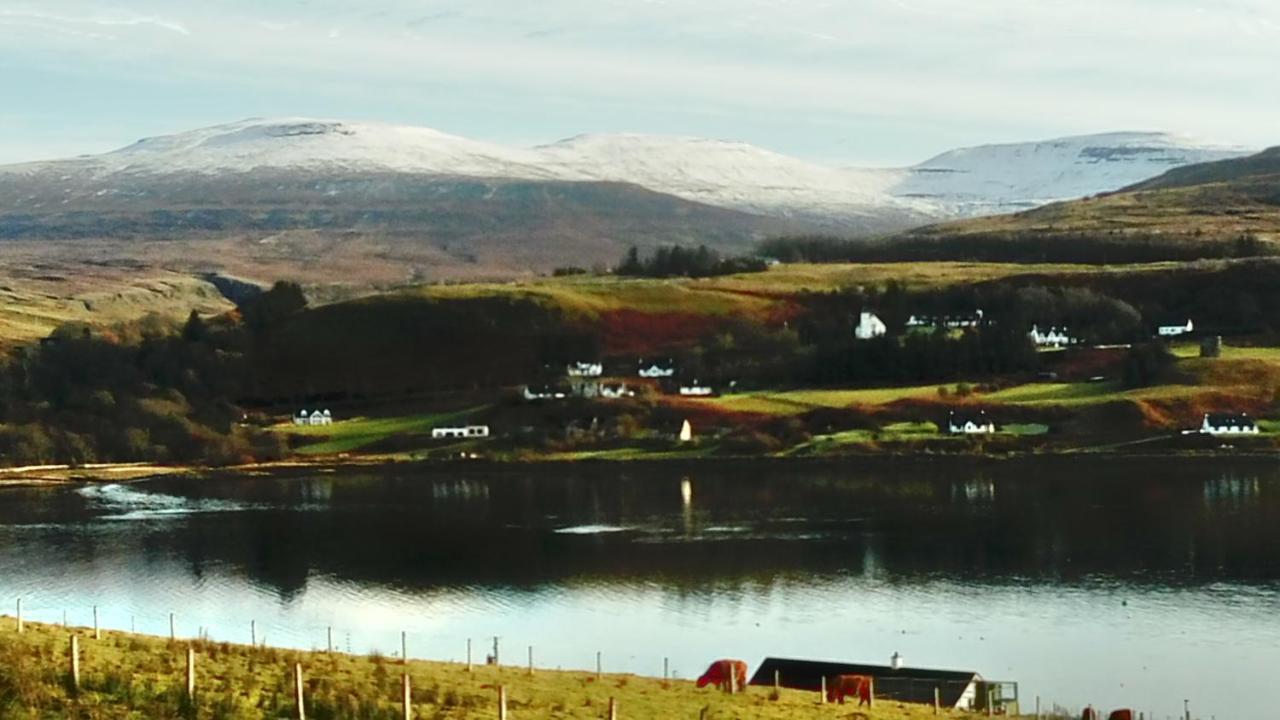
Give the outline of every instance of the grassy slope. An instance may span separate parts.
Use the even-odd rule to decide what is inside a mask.
[[[321,455],[351,452],[397,435],[412,434],[429,434],[433,428],[443,425],[451,425],[463,422],[469,417],[483,411],[487,407],[478,407],[460,411],[374,418],[362,417],[338,421],[329,426],[297,426],[285,424],[276,427],[277,431],[303,438],[323,440],[304,445],[297,451],[303,455]]]
[[[244,719],[294,717],[290,673],[294,662],[303,664],[309,718],[399,718],[400,679],[406,668],[395,660],[338,654],[307,653],[206,642],[194,642],[197,653],[197,708],[189,708],[183,699],[186,643],[111,632],[96,642],[89,631],[28,624],[26,633],[17,636],[12,618],[0,617],[0,718],[168,718],[187,717]],[[618,700],[620,718],[697,718],[706,707],[705,720],[751,719],[845,718],[854,710],[850,706],[818,705],[816,694],[784,690],[778,700],[769,699],[770,690],[754,688],[732,697],[682,681],[669,682],[631,675],[606,674],[599,681],[589,672],[539,670],[532,677],[520,668],[477,667],[471,674],[460,664],[413,661],[406,667],[412,683],[415,718],[486,720],[496,717],[496,684],[508,688],[510,716],[517,720],[545,718],[594,720],[604,716],[610,696]],[[874,710],[864,710],[866,720],[914,720],[935,717],[931,707],[881,701]],[[82,691],[71,700],[65,685],[69,631],[80,635]],[[942,717],[959,717],[960,713],[944,712]]]

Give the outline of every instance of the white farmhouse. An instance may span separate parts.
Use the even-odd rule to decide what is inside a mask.
[[[294,416],[293,421],[294,425],[309,426],[326,426],[333,424],[333,418],[330,410],[316,410],[309,413],[304,409]]]
[[[435,439],[457,439],[486,438],[490,436],[490,428],[486,425],[442,427],[432,428],[432,437]]]
[[[995,423],[987,417],[985,411],[974,414],[963,414],[951,411],[948,422],[948,431],[953,434],[991,434],[997,432]]]
[[[1259,434],[1259,429],[1255,421],[1246,414],[1207,413],[1204,417],[1200,430],[1202,434],[1219,435],[1252,434]]]
[[[887,326],[878,316],[873,313],[864,311],[860,313],[859,321],[854,330],[855,339],[863,340],[867,340],[884,336],[887,332]]]
[[[526,385],[522,390],[522,396],[527,401],[552,400],[562,400],[569,397],[569,393],[561,388],[557,388],[547,385],[534,386]]]
[[[603,398],[614,399],[636,397],[636,391],[630,388],[625,383],[605,383],[600,386],[599,391],[599,396]]]
[[[566,369],[567,375],[572,378],[597,378],[603,376],[603,364],[598,362],[582,362],[580,361],[569,364]]]
[[[700,384],[695,379],[692,384],[687,385],[683,384],[678,388],[679,395],[689,397],[709,397],[715,394],[714,388]]]
[[[639,369],[638,373],[640,377],[649,378],[669,378],[675,375],[675,364],[669,360],[664,363],[662,362],[641,363]]]
[[[1157,335],[1161,337],[1175,337],[1194,332],[1194,326],[1191,319],[1187,319],[1184,324],[1176,325],[1160,325],[1157,329]]]
[[[1078,343],[1078,340],[1070,335],[1068,328],[1064,327],[1060,328],[1051,326],[1045,330],[1041,330],[1038,325],[1033,325],[1028,335],[1037,347],[1062,347]]]

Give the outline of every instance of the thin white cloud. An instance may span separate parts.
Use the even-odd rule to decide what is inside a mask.
[[[112,13],[84,15],[80,16],[56,14],[47,12],[0,9],[0,22],[36,21],[49,26],[68,26],[129,27],[144,26],[153,27],[182,35],[191,35],[190,31],[181,23],[153,16],[143,16]]]

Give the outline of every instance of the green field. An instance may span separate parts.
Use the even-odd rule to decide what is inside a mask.
[[[619,719],[790,720],[850,717],[850,705],[819,705],[816,693],[755,687],[732,697],[710,688],[699,689],[686,678],[700,674],[702,667],[678,668],[683,680],[664,681],[657,678],[587,671],[537,669],[532,675],[525,667],[476,666],[470,673],[462,663],[412,661],[407,664],[378,655],[363,656],[318,652],[303,652],[202,641],[174,641],[110,631],[97,641],[90,630],[28,624],[23,635],[16,634],[14,619],[0,616],[0,717],[18,719],[91,718],[103,720],[190,718],[250,720],[297,717],[292,678],[295,665],[301,665],[307,717],[319,720],[398,720],[402,718],[403,676],[409,676],[411,713],[418,720],[491,720],[497,716],[497,687],[504,688],[511,720],[596,720],[606,716],[611,697],[616,701]],[[931,706],[882,701],[873,709],[863,708],[859,716],[868,720],[921,720],[936,717]],[[69,683],[69,636],[78,636],[81,682],[78,691]],[[185,698],[187,647],[195,649],[195,701]],[[583,647],[584,665],[596,647]],[[944,710],[941,717],[961,717],[961,713]]]
[[[462,423],[470,417],[486,411],[489,406],[479,406],[459,411],[378,418],[358,418],[337,421],[328,426],[297,426],[290,424],[282,424],[275,427],[278,432],[305,438],[321,440],[301,446],[297,452],[302,455],[322,455],[352,452],[398,435],[412,435],[429,434],[434,427]]]

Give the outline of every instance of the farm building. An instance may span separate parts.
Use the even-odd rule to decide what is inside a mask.
[[[1194,325],[1192,319],[1187,319],[1185,323],[1177,324],[1162,324],[1157,327],[1157,335],[1161,337],[1175,337],[1191,333],[1194,329]]]
[[[884,336],[887,332],[887,327],[883,321],[876,315],[870,312],[861,312],[859,316],[859,320],[854,330],[855,339],[866,340]]]
[[[716,394],[714,388],[709,386],[700,384],[696,379],[690,384],[681,384],[678,389],[679,395],[687,397],[709,397]]]
[[[947,426],[950,433],[957,434],[991,434],[997,431],[996,424],[986,415],[985,411],[974,413],[955,412],[954,410],[950,412]]]
[[[619,398],[636,397],[636,391],[628,386],[624,383],[605,383],[600,386],[599,392],[599,396],[603,398],[615,399]]]
[[[1235,434],[1257,434],[1259,429],[1255,421],[1246,414],[1207,413],[1204,417],[1199,432],[1206,434],[1216,435]]]
[[[454,439],[477,438],[485,438],[490,436],[490,428],[486,425],[477,425],[474,426],[440,427],[432,429],[432,437],[435,439],[442,439],[447,438]]]
[[[785,688],[817,692],[822,689],[824,677],[828,682],[840,675],[864,675],[873,678],[875,697],[902,702],[933,704],[936,690],[942,707],[973,711],[984,710],[990,703],[995,711],[1012,715],[1018,713],[1016,683],[984,681],[977,672],[928,669],[902,666],[900,655],[893,664],[884,666],[822,661],[775,658],[765,658],[748,684],[773,687],[776,672],[778,684]]]

